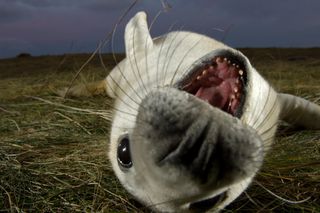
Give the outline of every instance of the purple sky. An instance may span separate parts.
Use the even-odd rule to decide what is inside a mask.
[[[161,15],[151,31],[154,36],[166,33],[174,23],[173,29],[183,29],[206,34],[219,40],[223,40],[228,44],[235,47],[320,47],[320,0],[270,0],[266,1],[248,0],[166,0],[173,7],[170,11]],[[69,52],[92,52],[111,30],[113,25],[133,0],[0,0],[0,58],[13,57],[22,52],[27,52],[33,55],[54,54],[61,54]],[[161,0],[141,0],[130,13],[127,19],[119,26],[114,45],[117,51],[123,51],[123,31],[125,22],[136,12],[142,10],[148,11],[150,21],[162,7]],[[104,49],[110,52],[110,45]]]

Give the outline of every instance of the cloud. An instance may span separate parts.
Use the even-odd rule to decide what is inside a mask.
[[[106,35],[111,29],[123,10],[129,6],[127,5],[123,6],[124,3],[117,4],[116,0],[106,1],[91,0],[93,1],[79,0],[75,1],[71,0],[65,1],[59,0],[51,1],[43,0],[39,1],[33,0],[0,0],[0,57],[10,57],[14,56],[20,52],[27,51],[35,55],[42,54],[58,53],[60,54],[67,50],[71,43],[76,42],[75,49],[81,52],[86,52],[93,51],[99,42],[104,39]],[[124,0],[121,2],[127,2],[130,0]]]
[[[265,1],[247,0],[237,1],[239,0],[203,0],[195,1],[173,0],[168,2],[174,7],[168,15],[169,18],[160,18],[170,24],[176,21],[185,28],[184,29],[206,34],[221,39],[225,36],[225,31],[214,30],[218,28],[225,29],[229,29],[227,40],[230,44],[238,46],[291,46],[300,46],[309,43],[308,46],[319,45],[320,41],[320,37],[318,37],[320,30],[320,4],[319,0],[298,1],[299,0],[284,0],[280,1],[274,0]]]
[[[132,2],[132,0],[120,0],[122,1],[116,0],[89,0],[91,1],[85,0],[33,0],[4,0],[4,4],[15,6],[27,7],[36,9],[47,8],[79,8],[97,10],[105,10],[105,11],[124,8],[124,7]]]
[[[21,40],[10,38],[0,38],[0,47],[1,51],[0,54],[0,58],[3,57],[13,57],[17,55],[22,52],[28,52],[33,49],[33,47],[31,43],[25,40]]]
[[[101,12],[105,13],[111,11],[118,10],[122,10],[130,5],[133,1],[131,0],[120,0],[122,1],[116,0],[109,0],[105,1],[97,0],[92,0],[90,1],[86,1],[79,5],[79,7],[83,9],[88,9],[97,12]]]
[[[29,20],[36,16],[36,13],[40,13],[44,11],[46,13],[56,13],[57,17],[61,11],[70,11],[70,13],[77,11],[81,16],[81,13],[86,13],[86,16],[89,13],[115,13],[122,10],[132,3],[132,0],[89,0],[91,1],[85,0],[0,0],[0,23],[4,23],[15,22],[23,19],[25,20]]]
[[[83,0],[67,0],[69,1],[61,0],[6,0],[4,1],[10,2],[15,5],[20,5],[24,7],[35,8],[33,9],[50,8],[69,7],[77,7],[77,6],[85,3],[87,1]]]
[[[28,16],[29,10],[18,4],[13,0],[14,1],[6,0],[2,0],[4,1],[0,1],[0,23],[8,23],[17,21],[24,18]]]
[[[320,0],[301,1],[295,0],[270,0],[266,1],[246,0],[189,0],[162,0],[169,3],[172,7],[170,11],[161,15],[153,25],[152,34],[156,36],[166,33],[174,23],[173,29],[179,30],[182,26],[186,30],[206,34],[219,40],[226,38],[226,42],[233,46],[320,46]],[[92,51],[100,40],[104,39],[114,24],[134,0],[12,0],[0,0],[0,39],[9,38],[16,39],[7,43],[14,47],[25,46],[22,41],[34,44],[30,47],[33,52],[47,54],[60,46],[62,51],[71,42],[86,43],[87,51]],[[149,23],[163,7],[160,0],[153,1],[147,0],[140,0],[118,28],[115,41],[115,46],[120,48],[123,44],[123,28],[128,19],[134,15],[136,11],[144,10],[149,13]],[[5,50],[9,48],[0,50],[2,55]],[[2,48],[6,43],[2,42]],[[14,45],[15,41],[19,45]]]

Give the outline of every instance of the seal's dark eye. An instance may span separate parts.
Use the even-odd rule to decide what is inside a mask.
[[[130,149],[130,143],[128,135],[125,136],[120,138],[119,141],[117,152],[117,156],[118,162],[121,166],[121,167],[128,168],[132,167],[132,163]]]

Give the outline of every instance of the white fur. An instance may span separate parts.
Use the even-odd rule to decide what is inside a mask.
[[[164,188],[155,181],[144,177],[148,171],[138,171],[133,167],[130,171],[125,173],[119,168],[117,160],[117,149],[119,137],[125,133],[132,131],[136,122],[135,117],[141,101],[146,95],[150,91],[160,86],[172,84],[183,76],[185,71],[198,59],[210,52],[217,49],[229,49],[237,54],[241,55],[243,54],[213,39],[206,36],[190,32],[179,31],[170,33],[153,40],[150,36],[146,19],[146,13],[140,12],[131,19],[126,28],[125,36],[126,48],[126,58],[114,68],[107,78],[107,90],[109,95],[115,98],[115,108],[110,139],[109,157],[112,163],[115,173],[125,188],[132,194],[146,205],[160,211],[170,212],[186,210],[189,200],[177,200],[177,198],[182,197],[186,194],[192,195],[194,191],[199,190],[191,184],[187,177],[179,177],[184,184],[182,188],[189,189],[181,191],[173,186]],[[246,59],[248,66],[247,72],[249,79],[247,91],[247,99],[241,121],[255,129],[264,141],[265,151],[269,148],[272,142],[277,126],[281,105],[278,99],[278,95],[251,65],[248,59]],[[242,180],[219,191],[214,191],[197,198],[202,199],[213,196],[221,191],[228,190],[228,199],[221,203],[218,208],[222,209],[236,198],[245,190],[252,180],[254,174]],[[176,199],[176,202],[166,202]]]

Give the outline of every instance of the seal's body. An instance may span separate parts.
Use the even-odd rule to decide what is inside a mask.
[[[162,212],[178,212],[217,211],[223,208],[235,199],[246,189],[261,166],[264,157],[271,145],[280,119],[311,129],[320,129],[320,107],[301,98],[276,92],[258,73],[243,54],[211,38],[191,32],[172,32],[158,38],[152,39],[149,33],[145,13],[139,12],[127,25],[125,34],[126,58],[115,67],[104,81],[108,95],[115,98],[114,110],[110,140],[109,156],[115,173],[125,188],[140,201],[151,209]]]

